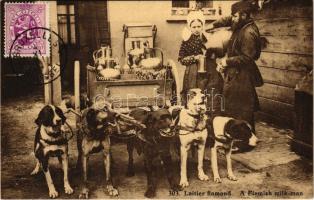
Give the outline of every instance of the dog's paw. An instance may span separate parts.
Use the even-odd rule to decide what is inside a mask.
[[[31,173],[30,175],[35,175],[39,173],[40,169],[39,168],[35,168]]]
[[[66,194],[72,194],[73,192],[73,190],[69,184],[65,184],[64,189]]]
[[[117,189],[116,189],[111,185],[107,185],[107,190],[109,195],[112,196],[118,196],[119,194]]]
[[[214,177],[214,182],[217,183],[221,183],[222,182],[220,177]]]
[[[181,178],[180,183],[180,185],[182,188],[187,187],[189,186],[189,182],[186,180],[182,180]]]
[[[209,179],[209,177],[205,174],[199,174],[198,177],[201,181],[208,181]]]
[[[183,189],[180,185],[176,184],[175,184],[171,186],[171,190],[174,191],[182,191]]]
[[[89,189],[85,188],[83,188],[79,196],[80,199],[88,199],[89,197]]]
[[[238,180],[236,176],[232,174],[233,175],[229,175],[227,176],[229,180],[233,181],[237,181]]]
[[[54,198],[58,197],[58,192],[53,188],[54,189],[50,189],[49,192],[49,196],[50,198]]]
[[[39,173],[40,169],[40,165],[41,164],[37,163],[34,169],[31,173],[31,175],[35,175]]]
[[[156,191],[154,189],[150,188],[148,188],[145,193],[144,196],[148,198],[154,198],[156,195]]]

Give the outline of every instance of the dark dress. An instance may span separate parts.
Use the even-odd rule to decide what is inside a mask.
[[[210,58],[211,52],[207,51],[206,54],[206,73],[198,73],[198,61],[193,57],[197,55],[203,54],[202,49],[205,49],[204,43],[208,40],[203,36],[192,35],[187,41],[182,41],[182,43],[179,52],[179,56],[178,60],[181,64],[186,66],[183,83],[183,88],[181,94],[183,106],[186,104],[186,95],[189,89],[195,88],[199,88],[205,91],[206,89],[208,94],[213,93],[221,93],[222,89],[223,82],[221,76],[216,70],[216,65],[215,60]]]

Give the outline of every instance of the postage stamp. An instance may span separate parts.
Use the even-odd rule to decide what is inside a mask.
[[[21,3],[5,3],[4,7],[5,17],[5,52],[5,56],[8,57],[11,49],[19,48],[19,56],[24,57],[33,57],[34,53],[33,52],[34,47],[39,50],[43,56],[49,56],[50,52],[50,45],[48,41],[38,36],[42,35],[43,30],[39,29],[32,29],[37,27],[44,27],[49,28],[49,4],[42,2],[31,3],[29,2],[25,3],[19,2]],[[29,29],[33,31],[25,31]]]
[[[58,78],[63,72],[67,64],[67,48],[63,40],[60,35],[56,32],[48,28],[42,27],[34,27],[25,30],[15,37],[9,51],[9,60],[12,71],[16,74],[24,74],[26,79],[33,85],[38,85],[50,83]],[[27,64],[23,64],[23,67],[20,66],[20,59],[14,59],[16,58],[20,58],[23,50],[23,44],[27,44],[30,40],[34,40],[32,36],[30,37],[35,30],[38,34],[35,36],[37,40],[42,40],[42,42],[49,43],[51,48],[54,48],[58,50],[57,53],[60,59],[52,63],[51,56],[47,53],[42,52],[42,49],[34,44],[30,50],[30,54],[26,57],[32,57],[34,62]],[[26,35],[21,44],[19,39],[21,35]],[[38,62],[34,61],[37,60]]]

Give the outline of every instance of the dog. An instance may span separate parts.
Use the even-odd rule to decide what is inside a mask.
[[[113,187],[110,171],[110,134],[112,134],[114,130],[114,126],[109,125],[114,123],[114,113],[104,109],[97,109],[92,106],[84,110],[82,114],[82,118],[81,127],[79,128],[78,139],[79,154],[78,157],[78,165],[81,165],[83,180],[83,186],[79,196],[79,198],[88,198],[89,194],[89,191],[87,183],[88,163],[88,159],[91,154],[100,152],[102,150],[104,156],[104,160],[106,179],[106,188],[110,196],[118,196],[118,190]]]
[[[31,173],[31,175],[37,174],[40,170],[41,165],[45,176],[49,191],[49,196],[52,198],[56,198],[58,195],[52,180],[49,168],[49,158],[56,156],[62,164],[64,173],[64,185],[65,193],[72,194],[73,190],[69,183],[68,176],[68,142],[65,131],[64,126],[66,119],[62,111],[59,107],[51,105],[45,105],[41,110],[35,122],[38,126],[35,136],[34,149],[35,156],[37,160],[35,168]]]
[[[78,165],[81,165],[83,176],[83,186],[79,198],[88,198],[89,194],[89,191],[87,183],[88,161],[89,155],[102,151],[104,155],[104,161],[106,177],[106,188],[110,196],[118,196],[119,192],[113,185],[110,171],[111,167],[111,135],[123,134],[123,132],[132,131],[138,131],[146,127],[143,124],[139,123],[131,117],[126,116],[115,112],[109,105],[106,105],[102,108],[97,108],[96,106],[92,106],[84,110],[82,114],[82,120],[80,130],[78,134],[78,153],[79,151],[78,160]]]
[[[222,182],[218,172],[217,155],[217,147],[223,147],[225,151],[226,160],[227,164],[227,178],[233,181],[237,181],[237,177],[233,174],[232,166],[231,157],[233,141],[238,140],[246,141],[250,146],[256,146],[258,139],[252,131],[252,129],[248,122],[242,120],[238,120],[230,117],[216,116],[212,122],[212,129],[211,133],[209,137],[209,145],[211,149],[211,166],[213,173],[214,178],[214,182],[218,183]]]
[[[138,145],[135,145],[137,141],[135,137],[131,137],[119,139],[119,137],[114,137],[112,136],[110,137],[111,145],[113,145],[116,143],[125,143],[127,147],[128,155],[128,164],[127,169],[126,176],[130,177],[135,175],[134,168],[133,150],[136,148],[139,153]],[[63,97],[63,102],[62,100],[61,107],[66,111],[64,112],[75,109],[75,105],[74,101],[76,97],[67,95]],[[83,135],[81,134],[77,134],[77,141],[78,157],[78,161],[76,167],[77,170],[81,170],[82,165],[81,161],[82,149],[82,139]],[[80,109],[83,110],[93,106],[93,102],[85,95],[80,95]],[[111,154],[111,162],[113,162],[113,158]],[[120,127],[125,130],[126,132],[126,127]],[[129,126],[127,129],[131,129]],[[78,114],[80,113],[75,113]]]
[[[156,173],[157,173],[158,165],[160,162],[159,158],[161,158],[165,171],[171,190],[176,191],[181,190],[181,187],[176,183],[174,173],[174,166],[171,155],[170,151],[170,147],[173,143],[175,138],[175,133],[172,124],[172,117],[170,113],[167,109],[160,109],[153,111],[149,111],[142,109],[138,108],[131,111],[130,116],[142,123],[146,125],[146,128],[142,130],[138,137],[140,141],[138,144],[142,147],[142,151],[144,155],[144,162],[147,179],[147,187],[146,191],[144,195],[148,198],[152,198],[156,196],[157,181],[159,178]]]
[[[203,162],[205,147],[206,140],[208,135],[207,126],[207,115],[205,114],[206,108],[205,96],[200,89],[189,89],[187,96],[187,106],[180,111],[178,123],[177,125],[179,130],[180,148],[181,165],[180,180],[180,186],[185,187],[189,186],[187,175],[187,164],[188,152],[192,145],[197,145],[198,161],[198,178],[203,181],[207,181],[209,180],[208,176],[204,173],[203,166]]]

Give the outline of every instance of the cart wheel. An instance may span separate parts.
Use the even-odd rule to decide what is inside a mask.
[[[172,98],[171,103],[171,105],[181,105],[181,99],[180,92],[182,87],[181,86],[181,82],[178,80],[180,80],[177,66],[173,60],[169,59],[167,62],[167,66],[171,67],[170,68],[170,71],[169,78],[173,79],[172,85],[171,88],[172,89],[171,94]]]

